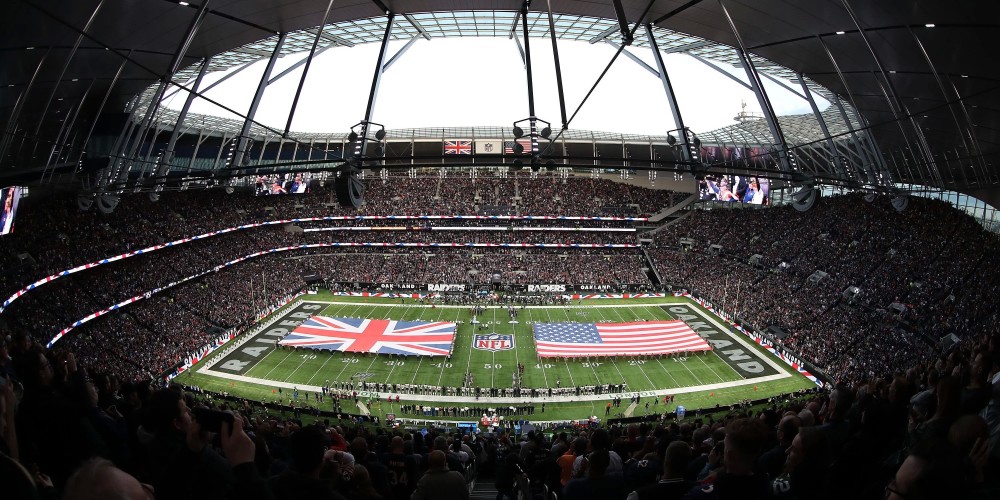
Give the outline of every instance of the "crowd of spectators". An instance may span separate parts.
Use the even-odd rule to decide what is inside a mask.
[[[640,271],[641,255],[635,250],[569,250],[434,249],[434,253],[404,248],[363,248],[304,250],[270,255],[218,270],[218,266],[247,255],[280,247],[329,242],[394,243],[635,243],[635,232],[550,231],[328,231],[303,233],[294,227],[269,226],[218,235],[105,264],[48,283],[18,298],[2,315],[4,331],[24,334],[44,344],[83,317],[191,276],[203,275],[77,327],[61,340],[92,366],[98,366],[128,381],[164,371],[225,329],[246,327],[263,309],[303,287],[303,274],[317,274],[337,282],[487,283],[495,273],[511,284],[543,280],[553,283],[647,283],[647,277]],[[165,194],[162,202],[153,202],[142,196],[124,196],[113,215],[78,211],[75,198],[26,199],[14,234],[4,237],[0,253],[5,272],[0,278],[0,294],[5,298],[28,283],[71,267],[159,244],[252,222],[331,215],[474,215],[487,192],[495,204],[504,195],[521,204],[520,214],[551,215],[545,208],[554,205],[519,192],[521,187],[563,194],[555,204],[579,216],[607,215],[593,202],[595,197],[642,197],[649,210],[671,202],[672,193],[649,194],[650,190],[594,178],[526,177],[522,179],[398,178],[369,180],[369,202],[358,212],[339,208],[330,189],[319,189],[302,196],[255,197],[245,193],[230,195],[217,191],[189,191]],[[612,228],[628,227],[627,223],[604,221],[413,221],[405,225]],[[387,225],[399,222],[354,220],[299,224],[304,228],[343,225]],[[572,197],[572,193],[587,193],[586,201]],[[544,276],[532,275],[535,267],[545,269]]]
[[[985,291],[997,289],[993,270],[981,265],[993,259],[1000,246],[995,235],[988,234],[970,217],[940,201],[914,198],[906,212],[894,212],[885,200],[866,204],[859,194],[826,199],[812,211],[804,214],[785,206],[767,210],[725,210],[695,211],[681,222],[656,233],[656,247],[648,251],[664,283],[686,286],[760,329],[777,326],[787,335],[779,342],[835,376],[863,379],[926,359],[934,353],[938,339],[951,332],[963,337],[991,327],[995,314]],[[694,245],[681,247],[680,238],[694,240]],[[844,291],[857,286],[857,296]]]
[[[741,405],[719,413],[699,412],[679,421],[653,415],[636,424],[589,423],[517,434],[508,426],[467,435],[431,427],[424,430],[386,423],[375,427],[318,418],[307,422],[244,400],[216,399],[175,386],[156,390],[147,383],[125,382],[85,365],[70,351],[46,351],[22,335],[0,342],[0,368],[5,382],[0,390],[0,491],[8,498],[123,498],[194,499],[375,498],[392,499],[469,498],[470,480],[484,474],[493,477],[496,497],[545,496],[546,490],[568,500],[697,499],[956,499],[995,498],[1000,491],[997,439],[1000,435],[1000,337],[983,333],[951,353],[850,384],[773,399],[760,406]]]
[[[468,494],[464,472],[473,460],[497,467],[497,489],[502,493],[544,484],[564,498],[875,498],[968,498],[995,493],[1000,430],[1000,347],[994,297],[1000,278],[1000,243],[968,217],[940,202],[914,198],[904,213],[848,196],[826,200],[809,214],[788,209],[699,211],[656,233],[650,256],[663,283],[685,286],[760,328],[775,325],[785,330],[782,345],[821,366],[838,385],[813,397],[723,418],[650,423],[626,428],[569,431],[550,439],[539,433],[518,438],[501,433],[475,440],[452,436],[284,420],[247,408],[212,439],[188,408],[214,405],[169,389],[154,391],[145,382],[224,328],[245,328],[261,310],[300,288],[307,270],[338,281],[484,282],[494,273],[511,282],[614,283],[644,281],[642,253],[636,250],[388,249],[301,251],[266,256],[214,272],[215,266],[249,253],[321,238],[277,228],[232,233],[118,262],[49,283],[25,295],[4,312],[0,345],[0,455],[3,491],[19,496],[90,493],[111,498],[123,488],[155,487],[157,498],[287,498],[303,494],[328,498],[433,498]],[[15,235],[3,245],[3,289],[9,292],[52,272],[124,251],[282,214],[338,213],[323,204],[328,192],[299,198],[231,198],[238,203],[219,203],[218,194],[180,195],[177,205],[126,198],[112,216],[73,213],[69,200],[46,211],[23,210]],[[474,210],[476,197],[496,203],[506,197],[571,196],[559,179],[545,177],[487,189],[468,179],[418,179],[371,183],[393,197],[373,202],[372,209],[387,212],[412,201],[414,185],[440,194],[435,210]],[[157,286],[200,272],[209,273],[79,327],[49,351],[40,347],[55,333],[80,317]],[[599,207],[620,190],[601,181],[576,179]],[[403,488],[392,488],[388,470],[400,463],[410,479]],[[943,354],[934,343],[943,334],[955,334],[961,342]],[[695,242],[682,250],[679,238]]]
[[[996,317],[987,300],[996,285],[997,242],[970,219],[941,202],[915,199],[904,213],[848,196],[827,200],[805,215],[790,209],[698,211],[657,233],[649,253],[664,284],[687,286],[761,329],[774,325],[784,330],[783,345],[836,376],[868,377],[929,356],[935,348],[926,341],[952,332],[963,336]],[[320,248],[265,256],[215,272],[216,266],[253,253],[278,247],[327,242],[405,243],[634,243],[637,233],[594,231],[441,231],[411,230],[299,232],[296,228],[271,226],[219,235],[102,266],[45,285],[23,296],[3,313],[6,326],[44,342],[83,316],[188,276],[209,273],[78,329],[73,347],[101,367],[118,360],[121,378],[130,378],[170,368],[192,345],[207,342],[218,329],[241,328],[253,321],[260,310],[302,287],[304,273],[343,283],[464,283],[486,286],[499,274],[501,283],[599,284],[604,285],[648,283],[642,251],[629,249],[363,248]],[[172,202],[154,203],[138,197],[125,197],[115,214],[75,213],[70,200],[50,204],[52,210],[24,210],[15,235],[5,238],[3,259],[12,266],[0,281],[4,294],[48,273],[120,252],[245,223],[287,217],[347,213],[330,203],[330,192],[319,189],[305,196],[255,197],[208,192],[175,194]],[[415,199],[436,200],[430,207],[413,210],[411,214],[462,214],[474,211],[480,201],[514,197],[521,207],[568,202],[576,214],[598,213],[606,198],[624,206],[642,195],[658,206],[671,203],[672,194],[603,180],[542,176],[511,179],[429,178],[370,179],[372,202],[359,213],[389,215]],[[309,227],[388,225],[390,221],[352,221],[302,225]],[[438,227],[490,225],[494,222],[446,220],[419,224]],[[116,338],[137,339],[122,342],[124,357],[96,347]],[[566,223],[516,221],[511,226],[565,227]],[[696,244],[682,251],[677,241],[684,236]],[[842,293],[853,285],[859,290],[850,301]],[[582,222],[581,227],[599,227],[607,222]],[[599,201],[592,208],[581,200]]]

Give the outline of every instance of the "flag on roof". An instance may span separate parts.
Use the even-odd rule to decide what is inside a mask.
[[[530,137],[525,137],[516,140],[516,144],[517,143],[521,144],[524,149],[520,154],[527,155],[531,155],[531,141]],[[504,141],[504,154],[511,155],[516,155],[514,148],[515,141]]]
[[[444,154],[449,155],[472,155],[472,140],[444,140]]]

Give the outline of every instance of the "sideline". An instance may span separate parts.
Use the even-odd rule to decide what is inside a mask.
[[[540,309],[554,309],[577,308],[581,309],[600,308],[625,308],[648,307],[661,307],[680,304],[686,304],[686,302],[669,302],[665,303],[642,303],[630,304],[624,303],[612,304],[582,304],[578,305],[574,304],[560,305],[526,305],[525,308]],[[470,305],[406,304],[350,302],[309,300],[308,302],[321,304],[340,305],[361,305],[379,307],[397,307],[404,305],[411,307],[436,308],[448,308],[469,309],[476,306]],[[501,305],[481,306],[485,309],[507,309],[509,306]]]
[[[358,391],[358,396],[382,398],[399,395],[402,401],[440,402],[458,404],[502,403],[506,404],[521,403],[555,403],[589,401],[606,401],[617,395],[638,395],[642,397],[673,395],[730,388],[768,382],[791,377],[789,373],[783,371],[778,374],[755,378],[711,384],[644,391],[628,391],[621,393],[591,394],[577,396],[573,395],[566,395],[538,397],[485,397],[476,398],[472,397],[413,394],[403,394],[394,392]],[[207,368],[196,370],[204,374],[239,382],[252,383],[271,387],[294,388],[314,392],[321,392],[321,387],[286,382],[282,382],[220,372]]]

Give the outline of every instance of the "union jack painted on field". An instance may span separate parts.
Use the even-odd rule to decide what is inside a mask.
[[[351,318],[333,318],[313,315],[283,339],[278,345],[347,352],[366,352],[386,354],[441,356],[450,355],[455,335],[456,323],[443,322],[398,321],[394,320]]]
[[[444,140],[444,153],[447,155],[451,155],[455,154],[460,155],[472,155],[472,140]]]

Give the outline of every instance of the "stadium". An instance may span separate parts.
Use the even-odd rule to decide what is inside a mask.
[[[986,4],[747,1],[394,1],[80,1],[16,0],[5,19],[0,77],[0,260],[0,490],[5,498],[612,498],[992,498],[1000,486],[1000,349],[995,298],[999,272],[996,75],[985,40],[997,34],[996,7]]]

